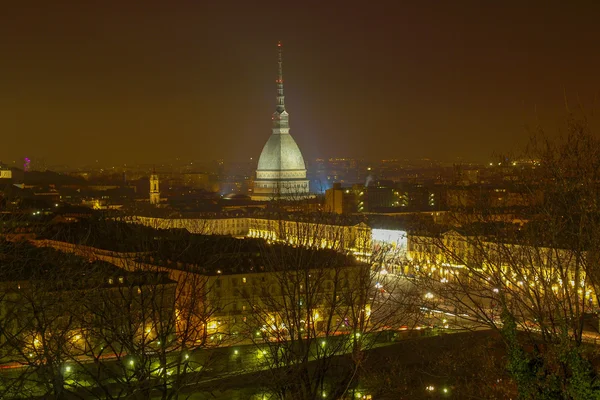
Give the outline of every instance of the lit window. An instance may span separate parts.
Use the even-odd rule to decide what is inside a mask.
[[[113,278],[109,278],[108,281],[109,284],[113,284]]]
[[[245,284],[247,281],[246,277],[243,277],[242,280],[243,283]]]
[[[119,278],[119,283],[123,284],[124,282],[124,277],[119,277],[118,280]]]

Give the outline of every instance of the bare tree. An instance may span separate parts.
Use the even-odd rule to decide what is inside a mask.
[[[518,387],[521,398],[555,398],[586,399],[599,397],[596,369],[592,362],[595,352],[585,344],[590,341],[594,343],[599,339],[597,318],[591,315],[598,309],[598,258],[596,249],[599,243],[598,185],[600,181],[600,143],[591,133],[586,121],[573,118],[568,121],[566,133],[556,141],[539,134],[529,147],[530,163],[522,179],[529,189],[528,196],[541,190],[545,202],[530,206],[518,220],[520,224],[494,223],[495,217],[490,209],[471,209],[470,223],[444,233],[413,236],[411,243],[413,266],[423,292],[429,295],[432,309],[454,315],[457,321],[472,328],[487,327],[500,331],[507,346],[508,368]],[[465,210],[458,210],[461,217]]]
[[[102,219],[97,221],[52,226],[46,236],[60,241],[42,239],[37,245],[53,246],[68,254],[46,249],[37,249],[28,244],[7,245],[0,273],[7,286],[1,303],[7,328],[0,330],[3,365],[12,369],[11,373],[0,375],[5,393],[62,398],[67,395],[89,398],[123,398],[137,395],[176,399],[184,388],[197,384],[220,356],[218,352],[203,351],[218,346],[226,339],[211,342],[208,332],[209,320],[216,311],[215,304],[207,301],[211,289],[203,268],[190,262],[190,254],[220,251],[205,242],[205,237],[174,230],[166,232]]]
[[[256,346],[260,367],[269,371],[269,390],[281,399],[336,398],[342,396],[357,383],[367,350],[389,339],[391,329],[414,323],[416,316],[414,304],[414,287],[400,285],[395,277],[386,274],[385,266],[396,263],[394,249],[384,247],[373,253],[370,232],[339,221],[328,223],[325,215],[307,215],[298,219],[286,217],[262,221],[254,232],[268,240],[261,247],[262,269],[239,285],[247,284],[248,288],[240,289],[249,311],[248,330],[254,333],[251,337]],[[292,245],[276,245],[275,241]]]

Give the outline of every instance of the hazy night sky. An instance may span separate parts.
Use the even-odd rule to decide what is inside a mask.
[[[0,19],[0,160],[7,162],[24,157],[44,157],[49,164],[86,164],[98,159],[104,164],[149,163],[175,158],[240,160],[258,156],[270,133],[270,116],[275,107],[276,41],[284,42],[284,68],[286,103],[293,135],[306,158],[341,156],[376,159],[429,157],[450,160],[460,157],[485,161],[494,153],[513,150],[526,141],[525,125],[540,122],[549,129],[556,129],[564,116],[564,90],[574,104],[578,100],[592,108],[600,86],[600,1],[557,2],[492,1],[397,1],[391,2],[225,1],[22,1],[3,4]]]

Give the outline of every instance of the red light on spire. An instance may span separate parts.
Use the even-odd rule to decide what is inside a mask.
[[[278,41],[278,47],[281,47],[282,46],[281,41]]]

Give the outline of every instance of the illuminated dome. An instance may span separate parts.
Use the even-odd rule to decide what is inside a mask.
[[[264,201],[281,199],[292,200],[306,198],[309,194],[309,185],[306,176],[306,168],[302,154],[294,139],[289,133],[289,116],[285,108],[283,90],[281,44],[279,44],[279,75],[277,81],[277,107],[272,116],[272,133],[264,146],[259,159],[253,189],[252,199]]]
[[[264,146],[259,159],[257,171],[295,170],[304,170],[306,169],[303,157],[301,152],[293,137],[289,134],[272,134]]]

